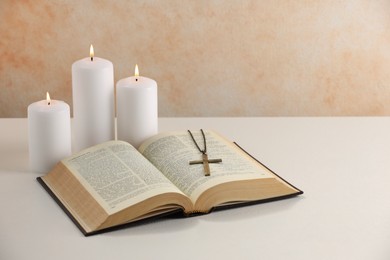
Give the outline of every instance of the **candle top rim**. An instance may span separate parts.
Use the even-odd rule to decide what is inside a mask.
[[[95,56],[92,62],[89,56],[76,61],[72,64],[72,68],[76,67],[79,69],[87,69],[85,70],[92,69],[100,68],[104,69],[109,68],[113,68],[113,63],[109,60],[102,58],[97,57]]]
[[[68,110],[71,108],[70,107],[66,102],[59,100],[53,100],[52,98],[50,105],[47,104],[47,100],[45,99],[46,100],[42,100],[35,102],[31,103],[28,107],[28,111],[30,111],[31,109],[35,109],[33,110],[43,112],[56,111]]]
[[[119,80],[116,85],[119,86],[135,87],[150,88],[156,86],[157,88],[157,82],[154,80],[150,78],[142,76],[131,76]],[[134,79],[138,78],[139,80],[137,81]]]

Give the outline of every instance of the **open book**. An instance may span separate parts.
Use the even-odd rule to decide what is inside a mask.
[[[89,235],[107,230],[111,228],[145,219],[170,213],[180,211],[185,215],[208,213],[214,208],[286,198],[304,193],[285,181],[259,162],[254,159],[235,144],[214,132],[206,130],[207,148],[209,158],[222,158],[222,163],[210,164],[211,176],[205,176],[202,164],[189,165],[189,161],[202,159],[202,155],[196,147],[188,133],[183,131],[159,134],[145,141],[137,150],[128,143],[121,141],[110,141],[84,150],[58,163],[52,171],[38,180],[60,205],[85,235]],[[201,144],[202,137],[199,132],[194,134],[194,138]]]

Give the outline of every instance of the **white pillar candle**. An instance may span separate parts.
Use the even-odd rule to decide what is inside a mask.
[[[64,158],[71,155],[71,137],[70,114],[70,110],[69,105],[62,101],[54,100],[50,100],[49,94],[47,92],[47,99],[33,103],[28,106],[28,131],[30,166],[32,171],[46,173],[52,169],[55,164]]]
[[[74,131],[74,142],[75,150],[77,151],[115,138],[114,127],[114,79],[113,64],[109,61],[98,57],[94,57],[93,48],[91,44],[90,57],[79,60],[73,63],[72,68],[73,113],[74,119],[73,123]]]
[[[116,83],[117,113],[117,134],[118,140],[124,140],[137,147],[147,138],[157,134],[158,130],[158,109],[157,86],[156,81],[145,77],[139,76],[138,67],[136,64],[136,71],[135,76],[122,79]]]

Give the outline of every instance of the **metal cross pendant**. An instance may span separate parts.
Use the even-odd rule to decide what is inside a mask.
[[[210,176],[210,170],[209,163],[218,163],[222,162],[222,159],[208,159],[208,155],[206,153],[202,153],[202,160],[198,160],[192,161],[189,162],[190,165],[197,164],[203,164],[205,173],[205,176]]]

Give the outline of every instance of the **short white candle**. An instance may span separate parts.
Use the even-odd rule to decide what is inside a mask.
[[[137,147],[147,138],[157,134],[158,130],[158,109],[157,86],[156,81],[145,77],[139,76],[138,67],[136,64],[135,76],[122,79],[116,83],[117,113],[117,134],[118,140],[127,141],[135,147]]]
[[[71,155],[71,137],[70,114],[70,110],[69,105],[62,101],[54,100],[50,100],[49,94],[47,92],[47,99],[33,103],[28,106],[28,131],[30,166],[31,170],[37,172],[46,173],[52,169],[55,164],[64,158]]]
[[[77,151],[115,138],[114,127],[114,78],[113,65],[110,61],[100,58],[94,56],[92,44],[90,50],[90,57],[79,60],[73,63],[72,68],[73,113],[74,119],[73,123],[74,131],[74,142],[75,150]]]

